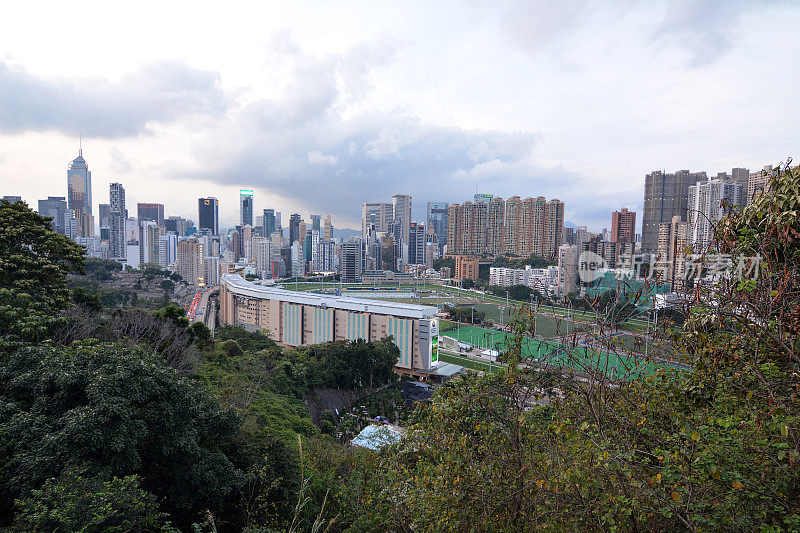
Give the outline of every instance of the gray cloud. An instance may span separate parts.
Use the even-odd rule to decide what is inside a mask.
[[[692,67],[700,67],[714,63],[727,53],[734,43],[741,19],[747,10],[762,7],[773,2],[755,2],[748,0],[728,0],[721,2],[717,0],[675,0],[669,3],[664,19],[654,30],[653,39],[662,45],[678,47],[688,53],[687,64]]]
[[[365,53],[366,45],[344,54],[317,58],[307,56],[294,47],[281,43],[282,54],[272,47],[274,65],[286,60],[294,63],[282,97],[251,103],[232,116],[220,129],[200,142],[194,155],[197,165],[194,171],[177,173],[175,177],[209,180],[220,184],[261,187],[281,197],[293,199],[312,212],[331,213],[335,218],[353,225],[360,215],[360,203],[368,201],[389,201],[393,193],[407,193],[414,197],[414,217],[422,222],[427,201],[461,202],[470,199],[475,190],[507,197],[513,195],[558,197],[568,202],[580,189],[580,176],[561,167],[545,167],[534,162],[533,151],[541,134],[524,131],[471,130],[431,124],[393,110],[352,113],[347,104],[355,104],[368,93],[369,71],[392,55],[383,52]],[[227,147],[223,154],[214,148],[223,144]]]
[[[195,114],[218,114],[226,109],[227,99],[221,89],[217,73],[195,69],[179,62],[161,62],[148,65],[126,75],[116,84],[100,78],[45,79],[30,74],[23,69],[0,62],[0,133],[17,133],[27,131],[56,131],[71,135],[83,134],[91,137],[112,138],[134,136],[146,131],[148,122],[169,123],[181,116]]]

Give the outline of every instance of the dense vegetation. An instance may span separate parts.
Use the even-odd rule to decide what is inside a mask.
[[[697,285],[681,324],[663,331],[690,371],[660,370],[646,377],[611,382],[602,371],[583,368],[581,379],[560,369],[517,367],[522,342],[511,342],[508,370],[495,375],[466,374],[443,385],[428,403],[402,415],[407,432],[403,442],[375,453],[342,445],[365,420],[377,413],[394,417],[396,380],[391,370],[399,352],[391,342],[338,342],[287,351],[262,334],[221,327],[212,340],[207,329],[188,325],[180,308],[113,310],[90,290],[70,294],[63,276],[84,266],[79,250],[49,230],[49,220],[18,206],[0,205],[0,307],[2,314],[0,375],[0,522],[17,531],[66,531],[239,530],[420,531],[586,531],[800,531],[800,340],[800,175],[787,169],[775,179],[772,194],[764,195],[741,213],[733,213],[718,227],[715,249],[733,256],[760,257],[759,275]],[[309,400],[322,392],[355,400],[351,406],[311,417]],[[627,305],[612,294],[582,304],[589,310]],[[513,329],[525,331],[527,313],[519,313]],[[613,320],[598,329],[614,331]]]

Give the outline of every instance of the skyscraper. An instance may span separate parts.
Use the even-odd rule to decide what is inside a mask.
[[[676,216],[668,223],[660,223],[659,228],[659,235],[657,251],[658,255],[657,268],[660,273],[659,280],[672,283],[672,291],[681,287],[684,278],[685,268],[685,250],[687,246],[688,230],[688,224]]]
[[[153,222],[160,226],[164,226],[164,205],[157,203],[137,203],[137,217],[140,223],[143,222]]]
[[[52,230],[64,235],[66,234],[65,227],[65,217],[68,209],[65,197],[55,197],[51,196],[44,200],[38,200],[38,211],[41,215],[50,217],[54,220],[51,221]]]
[[[244,226],[247,225],[253,226],[253,190],[240,190],[240,225]]]
[[[487,204],[487,251],[493,255],[500,255],[504,253],[505,230],[505,203],[501,197],[492,197]]]
[[[321,232],[321,220],[322,216],[318,214],[311,214],[310,216],[312,224],[312,231],[315,231],[319,233]]]
[[[360,282],[364,266],[364,241],[359,238],[354,238],[341,245],[341,277],[343,282]]]
[[[430,235],[436,235],[438,245],[441,252],[447,243],[448,207],[447,202],[427,202],[427,209],[426,232]]]
[[[98,220],[100,228],[109,228],[110,204],[102,204],[102,203],[98,205]]]
[[[373,224],[376,232],[389,232],[389,226],[393,220],[393,211],[392,204],[388,203],[362,203],[362,238],[367,239],[368,228]]]
[[[79,149],[79,156],[70,163],[67,174],[68,180],[68,208],[78,228],[77,234],[70,232],[70,238],[94,236],[94,223],[92,215],[91,173],[86,162],[82,156],[82,149]]]
[[[713,240],[715,226],[724,216],[727,209],[743,207],[745,194],[742,184],[729,180],[712,179],[689,187],[688,213],[689,231],[689,244],[694,245],[696,253],[704,253]]]
[[[109,194],[109,252],[112,257],[118,259],[126,259],[127,255],[127,244],[128,240],[127,236],[126,225],[128,214],[125,204],[125,188],[119,183],[111,183]]]
[[[262,220],[264,236],[268,237],[277,230],[276,219],[274,209],[263,209],[263,215]]]
[[[213,235],[219,235],[218,200],[212,196],[207,198],[200,198],[198,202],[198,228],[201,232],[204,230],[209,232]]]
[[[184,237],[187,236],[187,232],[191,222],[179,216],[171,216],[164,220],[164,225],[167,231],[171,232],[180,237]]]
[[[301,238],[300,232],[300,228],[301,216],[298,214],[292,214],[290,218],[289,237],[289,244],[292,245]]]
[[[765,192],[769,190],[772,177],[779,171],[771,165],[765,165],[763,170],[749,174],[747,188],[747,203],[753,202],[757,195]]]
[[[396,194],[392,196],[393,214],[393,220],[401,220],[402,230],[402,238],[404,243],[407,243],[409,238],[412,212],[412,198],[410,195],[400,194]]]
[[[424,226],[413,221],[410,226],[409,245],[409,258],[408,260],[409,264],[425,264],[425,230]]]
[[[543,231],[543,235],[542,256],[548,258],[556,258],[558,251],[562,244],[563,227],[564,219],[564,203],[557,199],[552,199],[545,205],[545,217]]]
[[[562,241],[564,204],[557,199],[553,199],[548,203],[544,197],[527,198],[523,201],[517,196],[513,196],[504,202],[502,198],[493,197],[488,205],[483,201],[453,204],[448,207],[448,221],[447,238],[448,254],[480,255],[486,253],[497,255],[504,253],[526,257],[532,254],[554,258]]]
[[[707,179],[706,172],[693,173],[688,170],[683,170],[668,174],[661,171],[655,171],[645,176],[644,204],[642,238],[642,250],[656,253],[659,227],[660,223],[671,222],[673,216],[679,216],[683,220],[687,220],[688,191],[690,186]]]
[[[635,242],[635,226],[636,212],[629,212],[627,208],[623,208],[619,211],[612,212],[612,227],[611,231],[610,242]]]
[[[88,214],[92,214],[91,175],[91,171],[88,170],[88,166],[82,155],[82,149],[80,149],[78,157],[71,161],[69,166],[67,175],[68,179],[68,209],[75,211],[80,211]]]
[[[333,237],[333,227],[330,215],[328,215],[325,220],[323,228],[323,236],[324,240],[328,241],[332,241]]]

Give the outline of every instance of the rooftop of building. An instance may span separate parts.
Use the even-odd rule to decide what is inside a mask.
[[[307,292],[292,291],[271,286],[257,285],[246,280],[237,274],[223,274],[221,280],[233,293],[243,296],[283,301],[291,303],[338,309],[412,318],[433,318],[438,310],[434,307],[394,302],[381,301]]]

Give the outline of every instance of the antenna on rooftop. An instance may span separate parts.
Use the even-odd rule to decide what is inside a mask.
[[[80,133],[79,136],[79,156],[82,156],[82,133]]]

